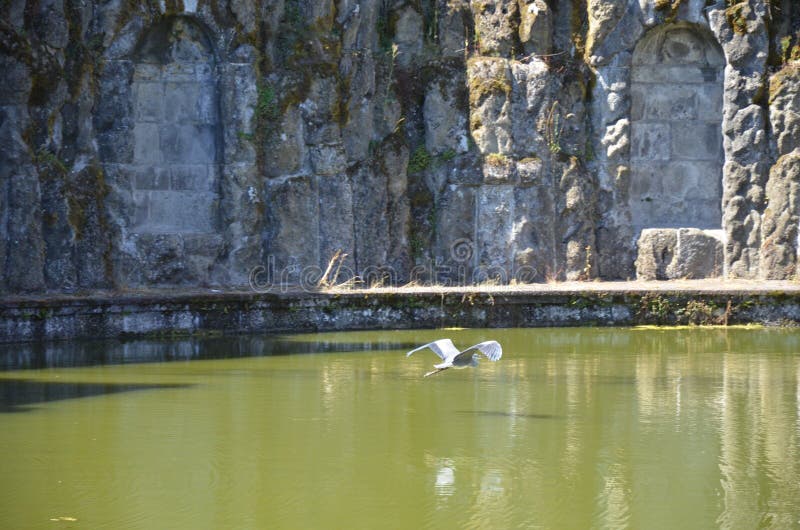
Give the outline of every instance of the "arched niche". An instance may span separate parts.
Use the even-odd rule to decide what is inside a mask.
[[[629,203],[635,235],[645,228],[683,228],[720,229],[722,225],[721,209],[723,152],[721,125],[722,120],[724,55],[709,31],[703,27],[682,23],[662,26],[652,30],[641,39],[634,50],[631,75],[631,175],[629,191]]]
[[[169,17],[156,23],[143,34],[132,54],[133,72],[131,89],[133,146],[132,160],[129,169],[134,207],[129,232],[136,234],[178,234],[209,233],[217,230],[220,145],[220,122],[215,74],[216,63],[211,42],[201,27],[190,19],[182,17]]]

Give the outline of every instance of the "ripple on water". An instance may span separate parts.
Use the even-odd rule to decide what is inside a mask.
[[[80,375],[93,382],[145,381],[152,384],[182,382],[192,387],[92,395],[49,402],[32,412],[4,415],[0,437],[4,480],[16,486],[0,492],[0,519],[22,529],[32,517],[49,525],[49,517],[72,516],[87,527],[127,528],[266,527],[310,528],[349,525],[353,527],[460,528],[536,527],[553,528],[628,527],[792,527],[800,514],[800,365],[797,354],[777,343],[782,354],[719,353],[720,345],[737,349],[739,341],[715,342],[710,354],[700,332],[603,330],[600,341],[593,330],[491,330],[492,337],[502,333],[508,356],[499,362],[422,379],[434,359],[404,357],[404,350],[348,352],[337,346],[329,353],[148,365],[54,370],[47,377]],[[441,332],[391,332],[393,343],[418,342]],[[482,330],[454,332],[456,343],[476,343]],[[608,337],[618,338],[622,353],[608,347]],[[64,488],[51,484],[53,476],[64,481]],[[358,334],[341,337],[358,343]]]

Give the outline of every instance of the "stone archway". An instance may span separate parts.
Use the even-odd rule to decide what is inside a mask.
[[[724,58],[721,48],[707,29],[682,23],[658,27],[643,37],[634,50],[631,72],[631,139],[629,203],[633,230],[638,237],[637,275],[652,278],[705,277],[721,275],[723,270],[722,199],[722,175],[723,167],[722,122]]]
[[[197,25],[184,18],[171,18],[154,25],[141,40],[134,53],[134,67],[132,88],[133,110],[133,135],[132,186],[135,211],[131,232],[143,234],[208,233],[217,229],[218,179],[218,137],[219,116],[214,75],[215,61],[210,42]]]
[[[631,171],[630,203],[635,228],[686,227],[709,229],[721,229],[722,168],[723,160],[721,127],[724,59],[722,52],[707,31],[685,25],[660,27],[647,34],[637,45],[633,56],[631,94],[632,98]]]
[[[116,232],[113,257],[115,282],[125,286],[212,283],[225,253],[220,203],[225,146],[224,135],[225,124],[232,121],[222,113],[218,87],[218,58],[208,31],[202,23],[190,17],[171,16],[161,18],[145,29],[133,24],[130,34],[112,44],[101,77],[101,97],[95,119],[99,147],[108,186],[110,227]]]

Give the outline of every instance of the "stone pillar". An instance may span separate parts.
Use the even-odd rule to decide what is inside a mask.
[[[760,276],[765,279],[793,279],[797,278],[798,248],[798,225],[800,221],[800,115],[796,112],[800,106],[800,71],[796,63],[788,65],[771,77],[770,84],[770,122],[773,142],[772,149],[778,159],[770,170],[765,192],[767,204],[761,225]]]

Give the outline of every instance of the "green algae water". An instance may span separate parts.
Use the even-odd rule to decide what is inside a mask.
[[[170,341],[102,342],[2,346],[0,356],[0,527],[8,528],[542,528],[798,528],[800,518],[800,331],[768,329],[568,329],[539,329],[387,331]],[[431,351],[404,356],[413,346],[446,336],[462,347],[493,338],[504,344],[501,361],[422,378],[437,360]]]

